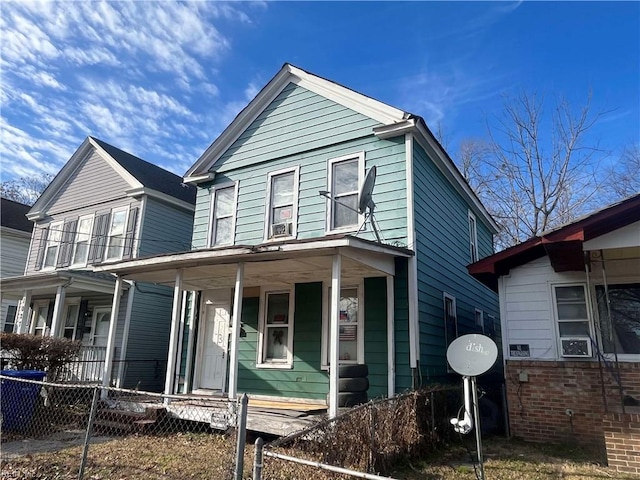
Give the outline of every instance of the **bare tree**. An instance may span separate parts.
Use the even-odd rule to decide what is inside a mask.
[[[589,138],[590,130],[603,113],[591,113],[590,98],[580,109],[574,109],[564,98],[556,101],[550,114],[545,114],[543,98],[535,94],[523,93],[515,97],[505,96],[503,112],[492,122],[488,122],[488,140],[467,140],[461,144],[458,161],[462,173],[500,226],[501,231],[496,238],[496,249],[504,249],[574,219],[587,211],[597,199],[596,194],[602,189],[602,182],[597,181],[595,174],[598,167],[598,144]]]
[[[609,188],[613,196],[613,200],[619,200],[640,193],[640,144],[634,144],[624,150],[620,158],[614,165],[609,168],[608,176],[609,180]]]
[[[0,196],[12,200],[28,205],[33,205],[40,195],[52,180],[54,176],[50,174],[43,174],[39,177],[22,177],[15,179],[0,182]]]

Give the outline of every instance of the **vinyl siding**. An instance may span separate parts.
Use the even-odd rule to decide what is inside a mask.
[[[155,391],[162,391],[164,386],[169,340],[173,295],[171,288],[136,281],[136,285],[131,287],[136,289],[132,308],[126,356],[127,360],[137,360],[128,364],[124,381],[124,387],[132,387],[139,386],[140,390]],[[158,361],[157,367],[155,361]]]
[[[44,229],[54,222],[59,221],[65,221],[87,215],[94,215],[94,218],[99,215],[111,212],[113,209],[127,207],[140,207],[140,200],[125,197],[104,203],[99,205],[95,204],[91,205],[81,204],[74,209],[63,214],[53,214],[45,220],[37,222],[35,226],[35,230],[29,253],[26,274],[32,274],[38,272],[35,268],[36,260]],[[138,223],[141,216],[138,214]]]
[[[409,312],[408,289],[408,262],[406,258],[396,258],[395,263],[394,292],[394,330],[395,352],[395,384],[396,393],[401,393],[412,387],[412,378],[410,365],[409,340]]]
[[[88,156],[86,162],[82,162],[78,169],[71,174],[66,182],[58,191],[48,204],[47,213],[52,216],[76,210],[78,205],[89,206],[94,206],[125,197],[125,191],[132,188],[98,153],[94,150]],[[99,182],[99,188],[96,188],[96,182]]]
[[[138,253],[137,257],[144,257],[169,252],[187,251],[191,249],[191,236],[193,224],[193,212],[188,211],[170,206],[152,198],[146,197]]]
[[[429,158],[419,144],[414,142],[414,169],[415,221],[418,270],[418,293],[419,307],[421,371],[424,380],[442,380],[446,375],[446,353],[443,306],[443,291],[456,297],[458,325],[458,335],[478,332],[475,326],[475,307],[484,310],[485,316],[493,315],[498,323],[498,297],[468,274],[466,267],[471,261],[469,248],[468,205]],[[491,252],[491,236],[486,226],[477,215],[479,253],[484,256]],[[496,325],[496,341],[500,336],[499,326]]]
[[[25,270],[25,266],[29,249],[30,241],[30,234],[17,234],[2,228],[0,236],[0,250],[2,254],[2,260],[0,263],[0,277],[3,278],[23,275]]]
[[[298,239],[321,237],[325,235],[327,200],[319,195],[319,191],[328,189],[328,160],[365,151],[365,171],[377,166],[377,178],[374,194],[376,217],[386,241],[406,245],[405,147],[403,138],[380,140],[373,136],[372,128],[378,124],[370,119],[300,87],[289,85],[225,153],[214,167],[216,174],[214,182],[198,189],[193,238],[194,248],[205,248],[210,218],[210,187],[232,181],[239,181],[235,244],[256,244],[264,242],[265,200],[268,173],[290,167],[300,166],[300,177],[298,207]],[[370,226],[359,235],[363,238],[374,239]]]
[[[364,323],[365,327],[364,345],[365,349],[364,356],[365,362],[368,366],[369,374],[368,378],[370,385],[368,393],[369,398],[386,397],[388,392],[387,388],[388,382],[387,327],[387,317],[386,280],[383,276],[374,278],[366,278],[364,282],[365,289],[364,298],[365,319]]]

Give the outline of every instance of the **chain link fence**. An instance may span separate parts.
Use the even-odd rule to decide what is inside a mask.
[[[18,479],[27,478],[148,478],[179,479],[191,477],[223,479],[232,477],[235,463],[238,404],[223,397],[172,396],[129,390],[82,385],[58,384],[0,375],[2,463],[2,478]],[[47,456],[47,461],[35,461],[40,455]]]

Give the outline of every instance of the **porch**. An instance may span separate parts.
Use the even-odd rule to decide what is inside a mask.
[[[406,299],[406,259],[413,254],[408,250],[344,235],[337,235],[320,239],[271,242],[256,246],[235,246],[175,254],[103,265],[97,268],[118,275],[117,285],[124,279],[149,282],[174,287],[173,309],[165,394],[178,392],[216,395],[222,391],[233,401],[241,391],[256,395],[268,395],[288,402],[309,401],[329,406],[329,414],[335,417],[339,404],[339,369],[329,369],[328,365],[347,364],[355,366],[371,362],[376,364],[377,396],[392,396],[396,390],[396,332],[401,332],[402,374],[408,378],[411,329],[407,304],[396,307],[397,286],[395,282],[397,260],[401,262],[401,298]],[[372,336],[366,343],[375,349],[365,352],[365,335]]]

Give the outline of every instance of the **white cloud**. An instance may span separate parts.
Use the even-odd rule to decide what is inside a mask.
[[[87,135],[95,135],[121,148],[134,147],[142,158],[147,152],[166,165],[177,164],[184,172],[200,154],[204,139],[212,140],[221,118],[219,111],[231,107],[222,105],[217,80],[220,62],[231,50],[231,40],[221,33],[220,22],[240,26],[250,23],[254,5],[238,3],[225,4],[214,2],[107,2],[54,2],[26,1],[3,3],[0,21],[3,37],[0,65],[3,75],[0,86],[3,175],[21,175],[38,170],[51,173],[60,168]]]

